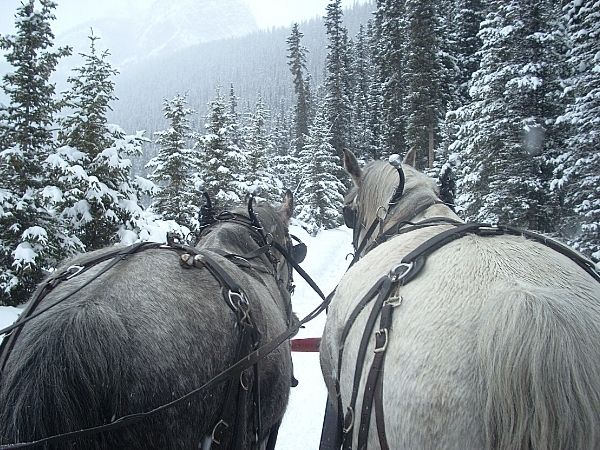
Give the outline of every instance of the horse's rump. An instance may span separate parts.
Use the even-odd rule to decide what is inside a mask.
[[[234,313],[224,299],[219,282],[205,269],[180,267],[178,251],[155,249],[133,254],[76,294],[25,325],[2,375],[0,390],[0,435],[3,442],[17,442],[108,423],[124,415],[148,411],[180,397],[201,385],[236,361],[239,331]],[[222,411],[226,383],[215,389],[192,398],[188,402],[160,413],[140,423],[78,442],[82,448],[155,448],[168,449],[196,447],[210,432]],[[258,328],[266,340],[286,329],[286,318],[275,298],[281,294],[270,274],[252,276],[226,259],[214,254],[220,264],[244,289]],[[263,421],[267,428],[279,420],[286,406],[291,376],[290,350],[282,347],[261,362],[261,391],[277,393],[278,398],[263,400]],[[70,292],[102,269],[106,262],[58,286],[42,302],[42,307]],[[82,260],[89,259],[92,255],[83,255]],[[51,448],[65,448],[63,443]]]
[[[600,346],[600,292],[598,283],[568,258],[538,243],[514,236],[482,237],[468,235],[444,246],[430,255],[418,276],[397,290],[404,300],[394,314],[384,371],[383,388],[386,430],[392,448],[526,448],[596,448],[599,444],[596,430],[600,422]],[[345,275],[330,308],[321,351],[323,370],[330,389],[337,374],[337,356],[340,348],[341,330],[355,306],[378,278],[386,273],[417,245],[446,228],[438,226],[401,235],[372,250]],[[340,380],[342,403],[348,406],[359,344],[371,306],[367,306],[357,319],[344,344],[344,356]],[[361,394],[372,358],[372,342],[367,353],[361,380]],[[377,435],[372,417],[368,448],[376,448]],[[356,403],[356,411],[361,411],[362,393]]]

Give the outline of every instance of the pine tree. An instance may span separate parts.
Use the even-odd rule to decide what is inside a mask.
[[[566,81],[565,97],[570,100],[564,113],[560,118],[559,122],[570,126],[570,136],[565,145],[567,151],[559,155],[558,184],[565,195],[565,203],[573,210],[565,212],[564,223],[572,225],[564,230],[570,244],[596,261],[600,259],[600,66],[598,38],[600,34],[600,5],[596,0],[573,1],[565,6],[568,34],[570,38],[570,48],[567,55],[570,75]]]
[[[458,110],[456,117],[460,127],[457,140],[451,148],[458,151],[462,170],[458,203],[465,210],[469,219],[494,222],[498,221],[541,231],[552,231],[546,208],[549,201],[543,171],[547,158],[549,140],[542,139],[552,118],[545,93],[553,82],[551,77],[546,76],[547,58],[537,47],[553,26],[546,16],[546,3],[513,0],[509,2],[498,2],[482,24],[480,35],[484,45],[477,54],[481,62],[479,70],[474,73],[470,93],[473,102]]]
[[[131,156],[140,156],[142,146],[147,140],[141,134],[127,135],[119,126],[107,123],[107,115],[111,108],[110,103],[116,100],[112,78],[118,73],[107,60],[108,50],[99,52],[96,47],[97,37],[91,34],[89,53],[82,53],[83,64],[73,70],[74,74],[68,78],[70,89],[64,96],[64,102],[71,112],[60,119],[60,129],[58,135],[60,147],[48,160],[50,169],[54,179],[54,186],[62,195],[55,195],[55,205],[69,229],[79,236],[87,252],[119,242],[124,236],[129,240],[137,238],[138,224],[142,214],[141,196],[149,186],[149,182],[139,177],[135,181],[131,179]]]
[[[325,24],[328,41],[325,66],[326,72],[324,84],[326,117],[330,124],[331,130],[331,143],[337,155],[341,157],[342,151],[350,145],[351,100],[352,87],[348,55],[349,51],[347,31],[343,24],[343,14],[341,6],[341,0],[331,0],[326,9]]]
[[[479,67],[479,60],[476,55],[482,44],[478,34],[481,23],[484,17],[484,8],[481,0],[459,0],[454,2],[454,8],[450,32],[453,34],[451,38],[451,53],[455,56],[459,71],[457,82],[457,105],[451,106],[459,107],[465,104],[468,100],[469,82],[473,74]]]
[[[352,148],[354,153],[360,158],[369,160],[374,158],[371,145],[373,141],[373,133],[370,127],[371,116],[370,99],[370,87],[373,83],[372,64],[365,29],[362,24],[356,37],[356,42],[354,47],[353,72],[355,78],[353,98],[354,96],[354,114],[352,127],[354,128],[354,138],[352,142]]]
[[[378,0],[374,23],[374,60],[380,92],[374,91],[372,97],[372,105],[379,100],[381,105],[381,136],[382,154],[404,154],[406,150],[405,136],[406,132],[406,118],[404,112],[405,84],[403,77],[404,72],[405,32],[406,28],[405,21],[405,0]]]
[[[439,45],[435,35],[437,27],[435,2],[431,0],[407,0],[405,4],[406,22],[406,44],[403,67],[406,84],[406,93],[404,103],[404,112],[406,116],[406,135],[405,139],[407,147],[417,151],[417,168],[422,169],[433,166],[434,157],[433,153],[439,132],[438,125],[439,120],[445,115],[442,111],[440,81],[442,67],[439,61]]]
[[[199,175],[199,156],[197,150],[190,147],[190,144],[195,137],[190,124],[190,115],[195,112],[187,106],[187,100],[185,96],[177,95],[169,100],[165,99],[163,103],[163,110],[165,118],[169,124],[169,128],[155,133],[156,138],[155,143],[160,149],[158,155],[147,163],[146,167],[152,170],[149,178],[159,185],[159,189],[154,195],[153,209],[160,213],[165,220],[173,220],[191,230],[197,229],[198,205],[198,193],[195,188],[195,183]]]
[[[59,110],[59,103],[55,98],[55,87],[49,80],[60,58],[70,54],[71,50],[66,47],[52,51],[54,36],[51,29],[56,4],[49,0],[29,0],[19,5],[15,17],[16,34],[0,36],[0,48],[6,52],[5,58],[14,68],[2,78],[2,88],[8,99],[7,105],[3,106],[0,115],[2,124],[0,142],[0,230],[0,302],[13,305],[26,301],[36,285],[44,275],[44,270],[55,266],[61,258],[77,247],[78,242],[68,236],[45,199],[46,176],[45,161],[52,152],[54,145],[52,131],[55,113]]]
[[[267,129],[267,124],[269,120],[269,112],[266,108],[261,96],[259,95],[256,103],[254,112],[251,118],[247,133],[247,147],[246,178],[249,190],[259,197],[272,202],[276,201],[280,199],[283,191],[283,186],[282,182],[275,174],[271,161],[271,157],[275,154],[273,139]]]
[[[293,77],[294,90],[296,95],[296,101],[294,111],[295,134],[294,138],[295,142],[296,152],[300,152],[303,146],[305,137],[308,133],[308,127],[310,119],[310,85],[306,67],[306,59],[308,51],[302,44],[303,35],[299,30],[298,23],[293,23],[291,35],[287,38],[288,50],[288,64]]]
[[[337,169],[341,164],[331,144],[331,134],[326,116],[326,111],[323,107],[318,109],[313,123],[309,129],[309,134],[304,148],[300,156],[302,175],[301,189],[298,200],[301,210],[297,218],[306,223],[307,231],[314,235],[320,230],[336,227],[340,224],[340,212],[344,197],[340,193],[344,188],[343,184],[336,175]]]
[[[205,126],[206,133],[199,138],[198,143],[204,188],[217,203],[226,206],[241,202],[244,197],[246,187],[244,174],[244,166],[246,162],[246,156],[234,142],[232,135],[232,130],[236,125],[232,121],[228,113],[227,106],[218,88],[215,99],[209,103],[209,112]]]

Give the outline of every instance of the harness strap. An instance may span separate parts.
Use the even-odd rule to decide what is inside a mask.
[[[383,387],[384,365],[382,361],[381,367],[379,371],[379,376],[375,388],[375,399],[374,397],[375,407],[376,423],[378,434],[379,442],[381,450],[389,450],[389,446],[385,429],[384,415],[383,402]]]
[[[0,335],[11,332],[3,340],[0,346],[0,380],[10,354],[22,329],[23,325],[64,301],[87,286],[93,281],[102,275],[128,256],[139,251],[159,247],[163,244],[145,242],[147,243],[137,243],[124,248],[119,248],[86,262],[82,265],[70,267],[45,280],[16,322],[0,331]],[[44,297],[60,283],[84,272],[95,265],[110,260],[112,260],[98,274],[44,308],[38,309]]]
[[[571,259],[592,276],[595,280],[600,282],[600,275],[595,269],[593,263],[561,243],[536,233],[509,226],[494,226],[483,223],[458,223],[454,221],[444,220],[444,223],[455,226],[428,239],[402,258],[400,265],[386,276],[379,279],[353,310],[343,330],[338,361],[338,381],[340,378],[344,343],[355,320],[364,307],[378,293],[377,300],[367,321],[358,351],[351,401],[344,417],[343,425],[344,439],[342,449],[352,449],[352,430],[355,418],[354,408],[369,336],[372,332],[376,316],[381,310],[380,329],[375,334],[375,355],[365,385],[358,438],[358,449],[366,449],[373,400],[375,403],[375,413],[380,447],[384,450],[388,450],[383,414],[383,397],[382,378],[389,332],[391,326],[393,307],[399,304],[385,303],[381,298],[386,298],[395,284],[404,285],[416,277],[420,272],[428,256],[441,247],[470,233],[482,236],[494,236],[506,234],[522,236],[543,244]],[[435,218],[415,224],[411,228],[399,230],[399,233],[408,232],[425,226],[440,225],[440,218]],[[338,415],[342,410],[341,397],[338,385]],[[407,268],[401,273],[397,272],[402,267]]]
[[[375,334],[375,338],[374,357],[367,378],[363,395],[361,418],[358,437],[358,449],[366,449],[370,423],[373,400],[378,390],[381,398],[382,392],[382,374],[391,327],[394,308],[399,305],[401,301],[401,297],[388,299],[384,303],[381,312],[379,328]],[[379,431],[379,435],[385,436],[385,427],[383,421],[377,421],[377,427]]]
[[[354,320],[362,310],[367,303],[372,299],[374,294],[378,294],[367,321],[364,332],[362,336],[359,348],[355,368],[352,394],[350,405],[347,409],[344,418],[344,435],[342,449],[347,450],[352,449],[353,432],[353,428],[355,420],[355,414],[356,402],[358,395],[359,386],[367,348],[371,334],[378,316],[394,285],[411,270],[408,266],[402,265],[395,269],[389,274],[382,277],[357,306],[353,311],[351,315],[352,320],[346,327],[343,334],[344,338],[341,342],[344,342]],[[340,376],[343,353],[343,346],[340,350],[338,362],[338,380]],[[364,411],[365,405],[363,402],[363,410],[361,415],[367,414]],[[401,274],[397,273],[400,269],[404,270]],[[387,337],[388,331],[386,330],[386,345],[387,347]],[[369,404],[369,415],[371,406]],[[368,295],[373,291],[373,295]]]

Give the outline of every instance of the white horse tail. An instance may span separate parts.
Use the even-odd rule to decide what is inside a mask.
[[[493,449],[600,449],[600,303],[594,292],[578,289],[579,294],[567,290],[543,288],[519,284],[507,289],[491,289],[492,294],[485,302],[482,313],[482,322],[477,342],[480,361],[480,383],[487,446]]]

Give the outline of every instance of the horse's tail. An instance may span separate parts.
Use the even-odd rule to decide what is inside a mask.
[[[497,294],[485,304],[478,342],[486,435],[488,449],[585,449],[600,448],[600,303],[590,294],[586,297],[564,291],[527,286],[516,286]]]
[[[9,359],[0,381],[0,443],[26,442],[66,432],[108,423],[127,402],[127,395],[119,391],[119,378],[129,375],[122,373],[123,361],[122,343],[127,342],[127,333],[117,314],[107,306],[90,300],[84,305],[72,305],[64,308],[60,306],[26,324]],[[110,433],[94,436],[95,448],[110,448]],[[49,449],[70,447],[74,441],[68,441],[45,447]],[[79,448],[91,448],[79,441]]]

